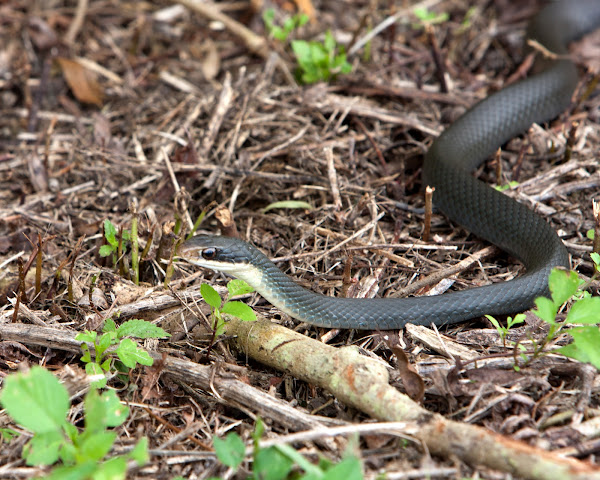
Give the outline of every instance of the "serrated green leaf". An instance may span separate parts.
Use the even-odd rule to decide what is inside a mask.
[[[300,209],[311,210],[313,209],[312,205],[307,202],[302,201],[290,200],[283,201],[273,202],[263,209],[263,214],[270,210],[282,208],[295,209]]]
[[[558,269],[553,269],[550,274],[549,279],[549,285],[552,298],[557,308],[571,298],[576,292],[580,282],[577,273],[573,271],[568,272]]]
[[[222,308],[222,313],[228,314],[238,318],[244,321],[256,321],[256,314],[249,306],[242,302],[236,301],[229,301],[224,304]]]
[[[146,351],[138,347],[134,341],[126,338],[127,339],[123,339],[115,351],[122,363],[129,368],[136,368],[137,363],[149,366],[153,364],[153,360]]]
[[[75,340],[83,342],[94,343],[97,337],[97,332],[93,331],[87,331],[83,332],[84,333],[79,333],[75,336]]]
[[[218,459],[226,466],[236,469],[241,464],[244,459],[245,453],[245,447],[244,443],[236,433],[230,432],[223,440],[217,437],[213,437],[213,445]]]
[[[55,464],[59,457],[59,451],[61,447],[65,442],[65,437],[61,431],[57,430],[35,434],[23,449],[23,457],[28,465],[42,466]]]
[[[70,405],[68,392],[55,376],[46,370],[38,366],[34,366],[27,372],[21,372],[7,376],[0,394],[0,402],[10,416],[18,423],[34,433],[45,433],[55,431],[61,431],[66,422],[66,417]]]
[[[580,324],[596,324],[600,323],[600,297],[587,297],[589,298],[584,298],[574,303],[567,315],[566,320],[567,323]]]
[[[117,329],[115,321],[111,318],[108,318],[105,322],[102,329],[103,333],[116,332]]]
[[[117,336],[120,338],[127,337],[131,337],[144,339],[149,338],[165,338],[171,336],[165,330],[147,321],[139,319],[133,319],[123,323],[117,330]]]
[[[215,289],[211,286],[207,284],[201,284],[200,288],[200,292],[206,303],[214,309],[219,309],[221,305],[221,298]]]
[[[233,297],[239,295],[243,295],[254,292],[254,288],[249,285],[244,281],[239,279],[234,279],[229,281],[227,285],[228,292],[230,297]]]

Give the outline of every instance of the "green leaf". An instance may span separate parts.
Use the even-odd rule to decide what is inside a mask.
[[[363,480],[363,476],[361,463],[359,459],[353,456],[343,459],[341,462],[327,470],[326,474],[322,478],[325,480],[335,480],[339,479],[350,480]]]
[[[551,295],[556,307],[558,307],[567,301],[575,294],[580,283],[577,273],[573,271],[567,272],[556,268],[551,271],[549,278],[549,284]]]
[[[96,363],[90,362],[85,365],[85,370],[87,375],[91,377],[96,377],[91,383],[92,388],[103,388],[106,386],[107,382],[104,372],[109,370],[108,369],[104,369]],[[110,365],[110,358],[109,360],[108,360]]]
[[[292,460],[291,460],[274,447],[270,447],[265,449],[261,449],[254,455],[253,469],[256,478],[260,478],[262,480],[282,480],[286,479],[294,464]]]
[[[148,451],[148,437],[142,437],[133,449],[129,454],[129,458],[135,461],[139,467],[143,466],[149,462],[150,458]]]
[[[94,343],[97,337],[97,332],[93,331],[89,331],[87,330],[83,333],[79,333],[75,336],[75,340],[83,342]]]
[[[79,460],[99,462],[101,460],[108,454],[117,437],[116,432],[103,430],[89,435],[85,435],[79,447]]]
[[[254,292],[254,288],[249,285],[244,281],[239,279],[234,279],[229,281],[227,285],[228,292],[230,297],[233,297],[239,295],[243,295]]]
[[[34,366],[27,372],[21,372],[7,376],[4,381],[3,389],[0,393],[0,402],[7,412],[15,421],[34,433],[60,432],[66,423],[66,417],[70,405],[68,391],[50,372],[38,366]]]
[[[516,325],[521,324],[525,322],[526,316],[525,314],[517,314],[514,318],[512,317],[508,317],[507,320],[507,325],[508,329],[509,329]]]
[[[595,232],[594,234],[594,229],[590,229],[586,231],[586,237],[590,240],[594,240]]]
[[[596,252],[592,252],[590,255],[597,269],[599,265],[600,267],[600,254]]]
[[[105,333],[116,333],[117,329],[115,321],[111,318],[108,318],[105,322],[103,326],[102,331]]]
[[[555,319],[557,312],[557,306],[549,299],[545,297],[539,297],[534,300],[537,308],[533,313],[541,319],[547,323],[551,324],[555,324]]]
[[[104,235],[109,244],[115,247],[118,245],[118,241],[116,238],[117,230],[110,220],[106,219],[105,218],[104,225]]]
[[[38,466],[55,464],[59,457],[59,451],[61,447],[65,442],[65,437],[61,431],[56,430],[35,434],[31,440],[27,443],[23,449],[23,457],[28,465],[33,465]]]
[[[307,202],[291,200],[284,201],[274,202],[265,207],[262,212],[265,213],[270,210],[282,208],[297,209],[311,210],[313,209],[312,205]]]
[[[568,357],[573,358],[582,362],[591,364],[598,369],[600,369],[600,330],[594,326],[587,326],[572,329],[568,332],[573,338],[573,343],[559,349],[559,352]]]
[[[10,428],[0,428],[0,442],[7,443],[8,443],[14,438],[21,435],[20,434],[19,432]]]
[[[129,368],[135,368],[137,363],[149,366],[153,364],[153,358],[143,349],[138,347],[134,341],[130,339],[123,339],[117,348],[116,353],[123,364]]]
[[[305,25],[309,20],[309,16],[306,14],[301,14],[298,19],[298,21],[297,23],[299,27],[301,27]]]
[[[244,459],[245,453],[245,447],[244,443],[236,433],[230,432],[223,440],[217,437],[213,437],[213,445],[218,459],[226,466],[236,469],[241,464]]]
[[[88,480],[97,468],[96,462],[86,462],[75,465],[56,467],[47,475],[42,478],[45,480]]]
[[[291,46],[294,54],[299,62],[304,62],[310,59],[310,47],[308,42],[301,40],[295,40],[291,42]]]
[[[133,319],[123,323],[117,330],[117,334],[118,338],[127,337],[131,337],[144,339],[149,338],[165,338],[171,336],[165,330],[147,321],[139,319]]]
[[[126,458],[122,457],[114,457],[99,465],[91,477],[94,480],[123,480],[126,478],[127,468]]]
[[[100,338],[96,345],[96,357],[102,357],[104,353],[112,344],[116,343],[112,337],[111,333],[104,333]]]
[[[96,390],[90,390],[84,399],[85,415],[85,427],[86,425],[85,435],[90,435],[95,433],[101,431],[108,427],[115,427],[121,425],[127,418],[129,414],[129,408],[121,403],[115,391],[113,390],[107,390],[100,395]]]
[[[584,298],[574,303],[567,315],[566,320],[567,323],[580,324],[596,324],[600,323],[600,297],[587,297],[589,298]]]
[[[322,478],[322,473],[320,467],[314,465],[307,459],[292,447],[283,443],[282,445],[276,445],[272,448],[276,448],[280,453],[284,455],[301,468],[309,475],[316,475],[316,478]]]
[[[215,289],[211,286],[207,284],[201,284],[200,288],[200,292],[206,303],[214,309],[219,309],[221,305],[221,298]]]
[[[326,52],[331,54],[332,53],[333,53],[336,47],[336,42],[334,37],[330,30],[329,30],[325,32],[325,37],[323,45]]]
[[[110,256],[115,250],[117,248],[107,244],[108,245],[102,245],[99,250],[99,253],[101,257],[106,257]]]
[[[222,313],[228,314],[238,318],[244,321],[256,321],[256,315],[254,311],[249,306],[242,302],[236,301],[229,301],[224,304],[222,309]]]

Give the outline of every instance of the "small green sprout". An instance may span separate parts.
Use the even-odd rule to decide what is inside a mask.
[[[418,29],[422,28],[426,25],[430,25],[439,24],[448,21],[449,17],[448,13],[444,12],[439,14],[430,11],[424,7],[416,7],[413,11],[414,15],[419,19],[419,23],[414,23],[412,28]]]
[[[134,368],[139,364],[149,366],[153,364],[153,360],[145,350],[137,346],[134,341],[126,337],[141,338],[164,338],[170,336],[167,332],[147,321],[135,319],[127,321],[117,328],[115,322],[111,319],[107,319],[103,328],[103,334],[99,337],[96,331],[86,331],[77,335],[76,340],[83,342],[81,346],[83,353],[81,359],[85,364],[86,373],[91,376],[96,376],[100,377],[91,384],[95,387],[103,389],[107,381],[104,374],[112,369],[115,360],[114,353],[125,368]],[[94,346],[95,357],[93,359],[88,343]],[[115,348],[109,351],[110,346]]]
[[[213,322],[212,326],[216,336],[223,334],[225,322],[224,314],[230,315],[245,321],[256,321],[256,314],[249,306],[242,302],[238,301],[223,301],[217,291],[211,286],[203,283],[200,287],[200,292],[206,303],[211,307],[211,311]],[[242,280],[235,279],[228,282],[227,287],[229,297],[250,293],[255,290]]]
[[[275,14],[275,10],[269,7],[263,14],[263,20],[270,37],[280,41],[285,42],[293,31],[298,28],[301,27],[307,23],[309,19],[308,15],[304,14],[297,14],[286,19],[281,27],[274,24]]]
[[[316,83],[320,81],[328,81],[334,78],[341,73],[348,73],[352,70],[352,66],[347,60],[346,54],[343,47],[339,47],[339,53],[337,53],[338,47],[336,42],[331,32],[326,31],[324,42],[297,40],[291,42],[292,49],[299,65],[298,74],[300,81],[306,84]]]

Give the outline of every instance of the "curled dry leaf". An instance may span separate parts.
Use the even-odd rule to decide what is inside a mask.
[[[385,340],[389,347],[395,355],[397,359],[397,364],[398,370],[407,394],[414,401],[421,403],[424,397],[425,389],[424,382],[421,376],[416,371],[415,367],[410,362],[406,354],[399,344],[397,339],[394,337]]]
[[[75,96],[80,102],[85,103],[93,104],[99,107],[102,107],[103,90],[97,81],[96,74],[83,66],[77,61],[58,56],[57,60],[63,72],[66,81]]]

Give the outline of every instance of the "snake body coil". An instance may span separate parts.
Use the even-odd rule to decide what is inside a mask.
[[[183,245],[182,256],[192,263],[229,273],[248,282],[271,303],[290,315],[304,322],[329,328],[392,329],[402,328],[406,323],[425,325],[454,323],[486,314],[509,314],[530,308],[537,296],[548,294],[547,279],[552,268],[558,266],[569,267],[568,254],[562,242],[546,221],[524,206],[472,177],[469,173],[505,142],[525,130],[533,123],[546,121],[556,116],[568,106],[577,81],[576,67],[569,60],[561,59],[550,63],[542,73],[508,87],[478,103],[447,129],[432,145],[425,158],[423,170],[424,184],[435,187],[434,203],[447,217],[518,258],[524,263],[527,273],[511,281],[431,297],[364,299],[326,297],[302,288],[277,268],[270,260],[254,247],[238,239],[200,235],[193,238]],[[528,35],[559,56],[565,54],[567,44],[600,24],[600,0],[578,0],[553,3],[542,10],[531,22]]]

